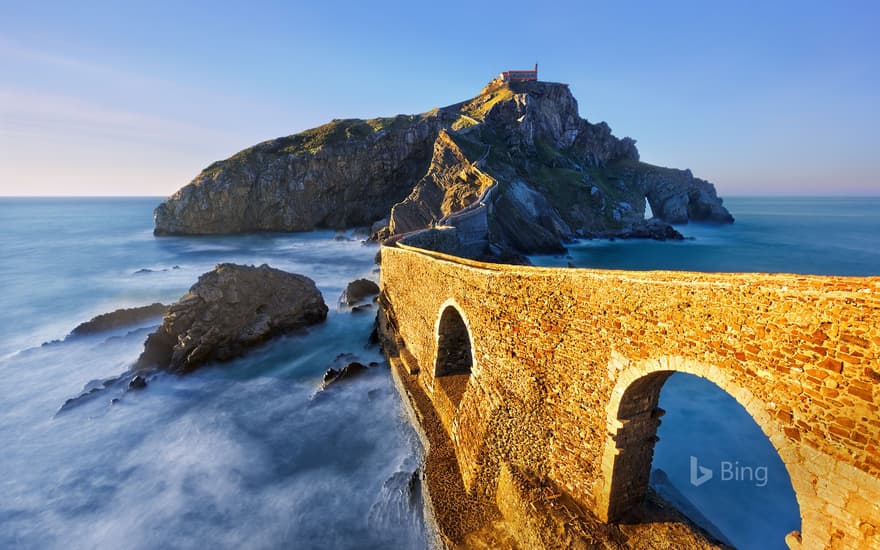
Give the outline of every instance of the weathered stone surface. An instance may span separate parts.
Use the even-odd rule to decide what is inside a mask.
[[[136,369],[156,367],[176,372],[188,372],[206,363],[231,359],[272,337],[323,321],[328,311],[320,292],[311,279],[272,268],[265,264],[259,267],[235,265],[226,263],[203,275],[178,302],[170,306],[161,326],[147,338],[144,351],[135,365]]]
[[[367,299],[379,294],[380,290],[378,285],[375,282],[368,279],[358,279],[349,283],[340,298],[340,303],[350,307],[355,306]]]
[[[489,208],[489,234],[491,243],[505,250],[527,253],[558,253],[564,250],[562,244],[571,238],[573,233],[554,207],[543,194],[538,192],[522,180],[514,180],[499,190]]]
[[[362,121],[357,119],[334,121],[324,126],[295,135],[264,142],[208,167],[188,185],[182,188],[160,205],[154,212],[156,234],[208,234],[262,231],[305,231],[317,228],[345,228],[370,225],[387,214],[394,203],[403,199],[411,190],[414,182],[425,173],[437,133],[447,122],[449,115],[439,110],[428,114]]]
[[[482,174],[471,162],[446,131],[441,131],[435,141],[432,160],[426,175],[418,181],[409,196],[403,201],[395,205],[391,211],[389,229],[392,234],[398,234],[424,228],[435,223],[443,217],[464,208],[476,200],[489,187],[494,184],[494,180]]]
[[[119,309],[112,312],[99,315],[86,322],[82,323],[72,330],[70,336],[80,336],[107,331],[114,330],[159,318],[164,314],[169,306],[159,303],[154,303],[146,306]]]
[[[735,220],[722,205],[722,200],[718,198],[714,186],[705,180],[694,178],[690,170],[677,170],[655,167],[651,167],[640,174],[640,180],[655,217],[672,224],[686,223],[690,221],[699,221],[721,223],[729,223]]]
[[[489,549],[625,548],[640,549],[668,548],[711,549],[720,548],[707,535],[652,493],[629,521],[616,525],[606,524],[561,492],[544,477],[538,479],[508,463],[500,464],[495,494],[465,489],[453,443],[441,420],[438,404],[447,394],[448,385],[443,384],[432,392],[420,383],[415,359],[409,354],[393,328],[393,317],[387,314],[391,307],[386,303],[379,317],[380,331],[395,383],[404,398],[405,409],[413,420],[426,451],[423,488],[427,516],[431,521],[437,542],[431,547]],[[450,414],[455,408],[440,413]],[[466,375],[454,374],[452,378]]]
[[[443,460],[454,459],[465,493],[493,502],[504,463],[511,463],[536,478],[543,477],[579,507],[603,519],[620,518],[645,497],[660,411],[657,407],[660,388],[672,372],[683,372],[709,379],[741,403],[768,436],[788,471],[800,506],[802,531],[787,538],[798,548],[870,548],[878,545],[880,486],[880,394],[873,376],[880,368],[880,278],[672,272],[637,272],[510,266],[477,262],[399,246],[383,247],[381,329],[405,364],[397,374],[412,377],[408,395],[423,391],[428,408],[452,443]],[[469,335],[472,354],[470,374],[453,374],[466,379],[462,396],[448,390],[437,367],[448,352],[440,348],[442,317],[449,307],[456,310]],[[525,533],[529,521],[505,516]]]

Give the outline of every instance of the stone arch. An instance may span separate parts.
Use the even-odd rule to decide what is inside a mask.
[[[472,371],[475,365],[472,339],[470,325],[461,307],[455,300],[450,298],[441,305],[435,326],[435,350],[433,374],[435,391],[439,388],[446,395],[453,406],[457,407],[463,396]]]
[[[606,408],[607,436],[602,459],[602,474],[596,512],[604,521],[614,521],[621,518],[628,510],[641,501],[647,491],[657,428],[664,413],[658,406],[660,391],[668,378],[675,372],[691,374],[708,380],[733,397],[747,412],[768,438],[785,466],[800,510],[802,531],[808,527],[803,515],[806,503],[816,498],[816,487],[809,481],[812,477],[804,466],[804,460],[797,446],[785,436],[782,426],[768,411],[768,404],[757,398],[748,390],[738,385],[720,368],[675,356],[666,356],[655,359],[631,361],[613,353],[608,369],[610,373],[617,372],[616,381]],[[804,534],[794,532],[785,538],[790,547],[799,547]]]

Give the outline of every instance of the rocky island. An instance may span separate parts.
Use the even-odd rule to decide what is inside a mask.
[[[476,257],[499,254],[556,251],[575,237],[626,237],[675,238],[677,233],[667,225],[696,221],[726,223],[734,221],[710,182],[694,177],[689,170],[668,169],[641,162],[634,139],[615,137],[606,122],[592,123],[580,116],[577,102],[566,84],[536,81],[493,80],[475,98],[417,115],[402,115],[389,118],[336,120],[305,132],[263,142],[207,167],[194,179],[155,209],[155,234],[214,234],[263,231],[304,231],[320,228],[372,227],[374,238],[381,239],[433,226],[455,227],[456,253]],[[646,204],[650,206],[654,219],[646,221]]]

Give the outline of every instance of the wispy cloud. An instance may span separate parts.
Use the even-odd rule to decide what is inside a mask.
[[[0,89],[0,136],[6,139],[20,139],[50,141],[63,141],[84,139],[122,141],[137,143],[156,140],[169,143],[191,142],[195,140],[214,140],[229,143],[234,142],[235,136],[229,133],[207,128],[194,124],[137,112],[108,107],[75,97],[27,90]]]
[[[103,64],[73,56],[27,47],[0,34],[0,63],[25,64],[36,71],[43,71],[43,75],[50,71],[61,71],[62,77],[69,73],[77,74],[92,82],[134,89],[160,89],[182,93],[185,87],[176,82],[154,76]]]
[[[241,100],[208,90],[190,88],[183,84],[71,56],[24,47],[0,36],[0,194],[167,194],[186,182],[205,164],[228,155],[251,142],[251,136],[241,131],[248,114]],[[242,113],[237,120],[234,115],[221,116],[227,112]]]
[[[146,135],[162,135],[167,130],[183,134],[165,134],[170,139],[178,140],[197,135],[205,139],[227,140],[241,134],[254,132],[283,118],[285,109],[262,100],[241,97],[199,82],[189,83],[65,54],[27,47],[0,34],[0,91],[4,104],[12,101],[12,105],[0,105],[0,120],[6,125],[15,125],[19,132],[34,131],[49,124],[54,127],[76,123],[81,130],[90,129],[98,133],[121,137],[132,134],[123,130],[142,126]]]

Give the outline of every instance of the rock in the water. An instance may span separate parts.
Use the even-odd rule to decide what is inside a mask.
[[[386,217],[373,223],[370,227],[369,232],[369,236],[371,240],[375,240],[380,241],[388,236],[388,229],[389,219],[390,218]]]
[[[143,376],[139,375],[135,375],[129,382],[128,387],[131,390],[138,390],[146,388],[147,384],[146,380]]]
[[[226,263],[203,275],[178,302],[170,306],[161,326],[147,338],[144,351],[136,363],[136,368],[156,367],[176,372],[188,372],[207,362],[229,360],[272,337],[324,321],[328,311],[320,292],[311,279],[272,268],[265,264],[259,267],[235,265]]]
[[[373,281],[366,279],[359,279],[349,283],[340,298],[340,303],[350,307],[355,306],[371,297],[379,294],[380,290],[379,286]]]
[[[723,201],[717,196],[714,185],[704,180],[694,177],[690,170],[677,170],[650,166],[640,175],[654,216],[668,223],[680,224],[695,221],[719,223],[732,223],[734,218],[723,205]]]
[[[660,241],[673,240],[684,240],[683,235],[670,225],[655,218],[632,224],[632,225],[626,228],[611,232],[601,232],[585,234],[585,238],[606,238],[612,240],[617,238],[626,239],[652,239]]]
[[[86,322],[82,323],[72,330],[70,336],[82,336],[121,328],[143,322],[152,319],[161,317],[169,307],[167,305],[159,303],[155,303],[145,306],[119,309],[112,312],[99,315]]]
[[[358,362],[351,362],[340,370],[330,368],[324,373],[322,386],[325,388],[331,384],[351,379],[364,373],[368,370],[368,367]]]

